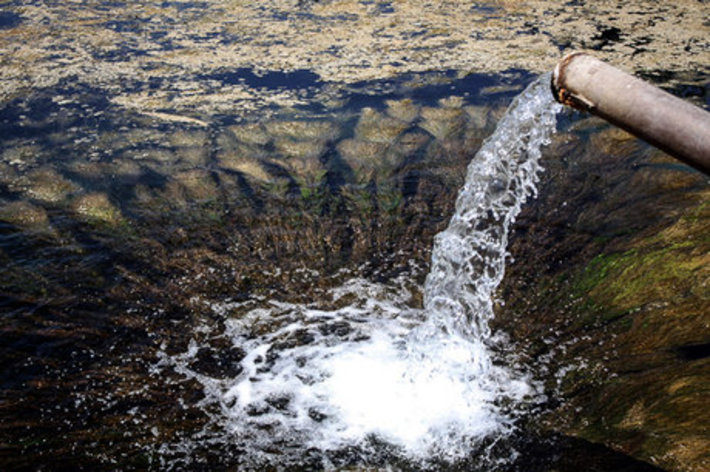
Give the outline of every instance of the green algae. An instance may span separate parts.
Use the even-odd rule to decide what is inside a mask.
[[[710,265],[710,219],[707,177],[675,163],[668,157],[594,119],[572,122],[569,134],[559,133],[546,152],[539,200],[524,208],[512,236],[509,249],[516,262],[509,266],[499,295],[507,302],[498,309],[494,325],[511,333],[512,339],[525,347],[531,359],[545,359],[542,370],[558,374],[542,376],[546,386],[560,398],[562,403],[539,420],[544,427],[608,446],[665,469],[676,471],[704,471],[709,464],[706,402],[710,369],[704,350],[710,341],[708,326]]]
[[[571,429],[585,439],[615,445],[631,454],[676,470],[701,470],[710,458],[706,452],[708,443],[706,425],[710,420],[704,404],[710,389],[706,376],[710,363],[705,359],[685,365],[671,357],[673,347],[708,341],[706,318],[710,302],[710,246],[707,235],[710,230],[710,215],[707,210],[708,194],[705,190],[698,204],[692,206],[672,225],[654,235],[632,238],[626,250],[598,254],[571,280],[569,293],[582,301],[576,307],[580,327],[599,326],[611,323],[617,338],[604,342],[612,353],[607,363],[618,375],[606,379],[593,376],[585,369],[577,370],[571,378],[566,378],[562,388],[572,398],[589,398],[581,416]],[[590,388],[602,396],[588,396],[578,393]]]

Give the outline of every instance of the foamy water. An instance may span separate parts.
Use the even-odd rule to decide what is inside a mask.
[[[177,452],[186,454],[200,442],[234,442],[244,450],[239,460],[245,469],[258,464],[296,464],[306,451],[321,451],[320,467],[329,468],[328,451],[356,448],[365,457],[375,443],[387,443],[393,453],[412,460],[455,460],[467,456],[479,441],[506,435],[514,429],[518,407],[540,395],[537,386],[522,369],[512,367],[513,360],[495,355],[492,347],[496,342],[487,323],[493,316],[493,293],[504,275],[508,231],[525,200],[535,193],[541,147],[554,130],[557,109],[547,88],[547,78],[541,78],[519,96],[469,166],[466,182],[458,197],[456,211],[447,230],[436,236],[431,269],[424,288],[424,308],[413,307],[404,276],[383,285],[356,278],[331,292],[331,300],[350,300],[341,309],[329,310],[268,300],[239,319],[226,319],[227,332],[219,333],[246,353],[239,376],[231,379],[215,379],[189,369],[199,347],[195,344],[184,354],[169,356],[164,352],[156,370],[169,368],[204,385],[205,398],[201,402],[211,421],[208,428],[178,444],[164,444],[162,451],[167,465]],[[215,313],[222,313],[224,307],[215,304]]]

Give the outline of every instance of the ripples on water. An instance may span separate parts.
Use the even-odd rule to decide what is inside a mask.
[[[38,464],[51,455],[60,464],[180,467],[186,464],[225,464],[304,463],[304,450],[310,464],[383,464],[393,460],[455,459],[468,453],[472,438],[508,429],[512,422],[496,403],[499,391],[491,377],[474,381],[464,365],[473,358],[489,365],[483,345],[471,344],[463,334],[413,350],[411,329],[423,323],[420,281],[429,250],[420,243],[447,221],[453,194],[463,180],[460,172],[495,122],[500,109],[489,105],[507,101],[510,87],[528,80],[525,74],[512,73],[506,77],[436,75],[354,86],[346,104],[335,110],[292,110],[252,123],[225,116],[208,123],[168,114],[128,115],[85,86],[39,91],[6,104],[1,112],[0,233],[4,320],[6,416],[24,420],[6,423],[8,433],[17,438],[15,464]],[[509,383],[512,398],[534,393],[522,377]],[[459,364],[459,370],[440,369],[447,357]],[[465,425],[464,431],[445,441],[452,429]],[[354,396],[354,385],[372,385]],[[507,370],[491,369],[505,382]],[[489,87],[508,82],[505,92]]]
[[[145,468],[260,467],[270,464],[311,468],[356,466],[505,469],[516,453],[510,437],[521,414],[545,400],[540,384],[488,325],[493,313],[493,293],[503,274],[508,231],[522,203],[534,193],[540,146],[553,126],[553,109],[539,83],[499,124],[499,132],[473,160],[473,154],[503,115],[503,103],[531,77],[515,71],[496,77],[431,74],[354,86],[333,105],[271,111],[258,121],[219,115],[209,122],[167,113],[127,113],[84,85],[37,91],[4,105],[0,113],[0,250],[3,321],[3,429],[15,468],[51,462],[64,466]],[[242,72],[209,80],[257,80],[257,75]],[[303,74],[304,93],[327,86]],[[286,78],[277,74],[263,78],[277,91]],[[454,209],[454,200],[469,161],[469,174]],[[448,229],[437,237],[432,258],[430,241],[452,218]],[[581,141],[568,135],[571,150]]]
[[[387,286],[355,279],[332,292],[334,303],[346,295],[356,300],[334,311],[272,301],[237,320],[227,320],[224,336],[243,351],[242,370],[236,377],[218,380],[198,373],[189,367],[201,347],[192,342],[188,351],[172,356],[163,353],[155,372],[171,369],[202,384],[206,397],[200,402],[212,411],[210,427],[188,440],[162,447],[166,462],[205,442],[235,442],[245,450],[242,464],[299,464],[306,451],[321,451],[321,467],[336,467],[329,457],[334,451],[351,450],[361,463],[370,464],[377,445],[401,460],[428,462],[435,460],[453,463],[468,456],[481,442],[496,443],[512,431],[522,401],[533,402],[541,393],[527,375],[511,366],[513,359],[495,359],[490,346],[495,343],[487,324],[492,314],[492,294],[503,276],[508,229],[525,199],[535,192],[541,146],[549,141],[558,106],[553,103],[543,77],[521,95],[500,122],[497,130],[473,159],[450,226],[436,238],[432,269],[427,279],[423,310],[409,306],[412,295],[400,285]],[[502,457],[479,456],[479,467],[489,467]],[[267,333],[254,335],[261,326]]]

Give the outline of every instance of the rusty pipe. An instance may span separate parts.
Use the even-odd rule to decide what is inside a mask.
[[[553,94],[559,102],[596,115],[640,138],[700,171],[710,175],[710,113],[601,61],[590,55],[578,52],[567,55],[559,62],[554,71],[551,84]]]

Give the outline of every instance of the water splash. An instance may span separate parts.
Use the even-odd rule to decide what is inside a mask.
[[[285,466],[302,463],[307,452],[317,451],[318,467],[335,468],[337,451],[357,451],[357,463],[371,463],[367,456],[384,443],[390,455],[418,461],[437,460],[453,462],[471,453],[485,438],[502,437],[514,429],[516,407],[539,393],[529,376],[502,359],[495,359],[490,346],[494,343],[488,323],[493,315],[493,294],[504,274],[508,230],[526,199],[535,193],[541,150],[554,130],[557,107],[547,88],[548,78],[542,76],[514,101],[498,126],[471,163],[449,227],[436,237],[430,273],[426,279],[424,309],[413,308],[405,277],[383,285],[356,278],[331,292],[332,301],[343,308],[331,310],[271,301],[240,318],[227,320],[225,336],[245,353],[242,372],[235,378],[215,379],[189,368],[198,350],[196,345],[183,354],[170,356],[164,353],[157,369],[169,368],[203,385],[205,396],[200,403],[212,421],[189,440],[162,446],[161,453],[169,466],[177,455],[190,458],[190,450],[209,444],[233,443],[240,452],[236,460],[245,469],[271,464]],[[225,307],[214,306],[219,314]]]
[[[530,86],[515,99],[499,123],[495,132],[484,144],[469,166],[465,183],[457,198],[456,209],[447,229],[436,236],[432,258],[432,266],[425,284],[425,311],[430,314],[430,320],[423,334],[428,336],[432,326],[473,339],[486,339],[491,335],[487,324],[493,315],[493,293],[503,278],[507,251],[508,231],[528,197],[536,194],[536,185],[541,168],[539,162],[542,146],[548,143],[556,123],[556,115],[561,107],[553,101],[547,88],[547,76],[543,76]]]

